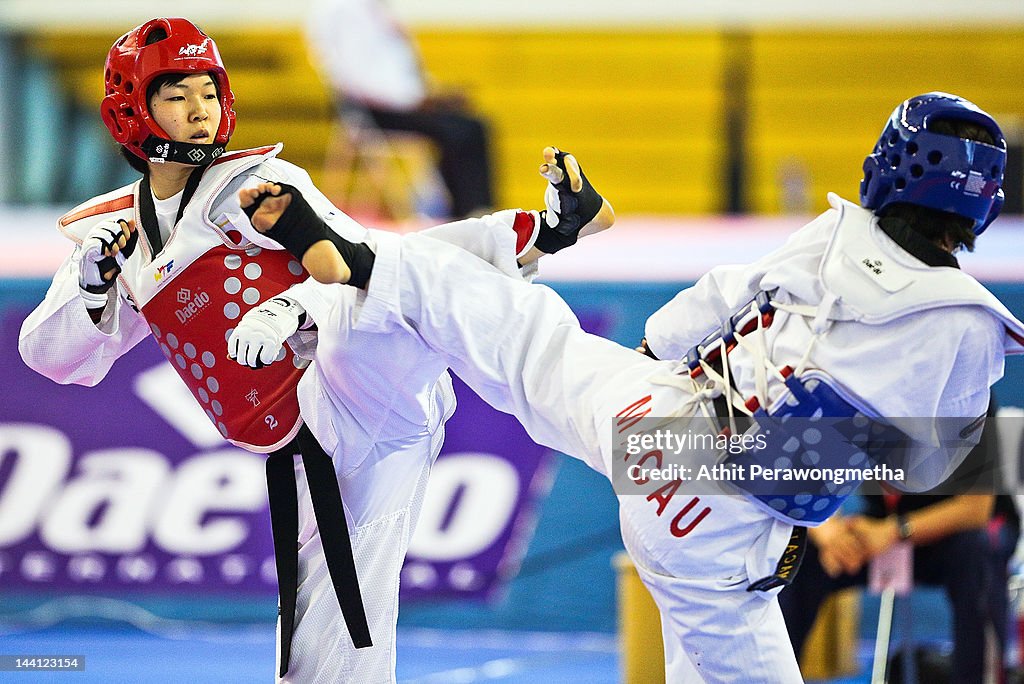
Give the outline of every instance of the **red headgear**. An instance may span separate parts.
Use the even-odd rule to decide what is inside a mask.
[[[169,145],[155,153],[151,142],[143,150],[143,144],[153,136],[163,141],[171,140],[150,115],[146,95],[147,87],[157,76],[173,73],[210,73],[217,83],[222,113],[220,123],[215,135],[215,145],[195,146],[201,148],[217,147],[210,158],[193,153],[193,161],[208,162],[220,154],[230,137],[235,125],[234,98],[224,66],[214,41],[188,20],[181,18],[159,18],[150,20],[125,34],[115,42],[108,54],[105,67],[105,97],[101,104],[102,119],[115,140],[143,159],[158,157],[179,161],[168,154]],[[147,41],[154,32],[161,30],[167,36],[147,45]]]

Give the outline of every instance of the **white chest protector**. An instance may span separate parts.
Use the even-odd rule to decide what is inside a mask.
[[[308,277],[299,263],[288,252],[263,249],[245,240],[227,216],[210,217],[215,199],[234,177],[276,155],[281,146],[242,151],[226,155],[206,169],[194,195],[160,253],[154,255],[143,231],[137,183],[97,198],[73,210],[58,223],[64,234],[79,243],[97,221],[112,219],[133,219],[141,232],[137,251],[125,262],[117,283],[124,298],[144,316],[163,352],[222,435],[230,441],[251,451],[269,453],[289,442],[301,426],[296,387],[307,363],[295,356],[287,345],[279,362],[255,371],[227,359],[226,340],[237,321],[252,307]]]
[[[874,215],[869,211],[829,193],[829,202],[839,213],[839,220],[821,263],[819,274],[825,289],[836,297],[836,305],[827,317],[833,320],[853,320],[870,324],[881,324],[914,312],[951,306],[979,306],[1004,323],[1007,332],[1006,354],[1024,353],[1024,325],[1011,314],[1001,302],[970,275],[954,267],[934,267],[921,263],[910,264],[895,259],[879,244]]]
[[[725,402],[707,409],[723,417],[723,408],[754,417],[763,433],[773,435],[765,448],[727,455],[723,462],[750,468],[766,466],[793,474],[793,479],[782,481],[753,481],[732,483],[774,516],[794,524],[815,525],[827,518],[855,488],[856,482],[814,479],[817,472],[796,476],[800,469],[844,471],[881,465],[905,452],[902,434],[890,427],[860,398],[835,381],[825,369],[807,368],[808,356],[816,338],[834,321],[851,321],[878,326],[916,312],[956,306],[978,306],[1000,321],[1006,330],[1004,341],[1006,354],[1024,353],[1024,326],[998,300],[971,276],[953,267],[936,267],[893,256],[894,247],[875,225],[874,214],[830,194],[829,199],[839,217],[817,270],[825,293],[820,303],[785,304],[771,301],[771,293],[763,293],[737,310],[722,327],[689,351],[684,362],[698,395],[715,396],[708,388],[717,386]],[[807,318],[813,335],[804,358],[769,358],[762,331],[772,324],[775,308]],[[742,396],[733,388],[729,370],[730,352],[740,346],[749,353],[757,380],[756,396]],[[974,442],[964,439],[947,441],[934,447],[951,463],[963,457]],[[888,444],[888,450],[867,445]]]

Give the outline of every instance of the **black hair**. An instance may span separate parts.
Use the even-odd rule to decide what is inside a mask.
[[[954,252],[960,250],[973,251],[977,237],[974,232],[974,221],[968,217],[907,203],[893,203],[879,212],[880,220],[900,221],[931,242],[942,246],[951,243]],[[928,130],[935,133],[971,140],[991,145],[996,144],[995,137],[991,131],[976,123],[955,119],[934,119],[928,122]]]
[[[125,145],[118,145],[119,152],[122,157],[129,165],[132,169],[145,176],[149,173],[149,167],[147,162],[128,149]]]

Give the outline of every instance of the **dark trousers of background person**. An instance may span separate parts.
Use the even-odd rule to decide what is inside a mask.
[[[951,681],[960,684],[983,684],[985,656],[985,627],[990,609],[990,589],[1005,591],[1005,578],[1002,585],[994,587],[996,576],[994,567],[1002,561],[998,577],[1006,578],[1006,555],[993,553],[986,530],[972,530],[954,534],[933,544],[915,547],[913,563],[915,584],[943,586],[950,603],[953,626],[953,656]],[[866,585],[866,569],[855,575],[842,575],[832,579],[822,568],[815,545],[811,542],[795,581],[780,593],[779,598],[794,649],[799,656],[822,603],[830,594],[840,589]]]
[[[369,108],[369,112],[377,126],[384,130],[397,130],[418,133],[428,138],[439,148],[440,154],[439,170],[452,200],[451,215],[456,218],[462,218],[479,211],[493,209],[492,176],[490,158],[489,134],[484,122],[462,112],[443,110],[426,110],[398,111]]]
[[[998,647],[997,654],[999,662],[1005,663],[1005,650],[1009,641],[1010,609],[1008,585],[1009,575],[1009,562],[1015,551],[1020,534],[1020,520],[1010,496],[1001,495],[997,496],[995,513],[987,528],[987,533],[992,556],[992,582],[989,594],[990,613]],[[998,677],[997,684],[1003,684],[1005,677]]]

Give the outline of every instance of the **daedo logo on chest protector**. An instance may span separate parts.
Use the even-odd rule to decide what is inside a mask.
[[[192,318],[203,311],[205,306],[210,303],[210,296],[206,293],[198,290],[194,292],[186,288],[182,288],[177,291],[176,299],[183,306],[174,312],[179,322],[186,324],[190,322]]]

